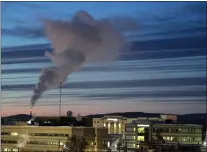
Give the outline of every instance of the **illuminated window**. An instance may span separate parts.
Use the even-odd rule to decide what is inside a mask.
[[[106,124],[104,122],[104,127],[106,127]]]
[[[107,143],[108,149],[110,146],[110,142]]]
[[[144,133],[144,128],[138,128],[138,133]]]
[[[144,136],[138,136],[138,141],[144,141]]]
[[[134,149],[136,147],[135,143],[134,145],[133,143]]]
[[[13,136],[17,136],[19,134],[16,132],[12,132],[11,135]]]
[[[13,149],[13,152],[18,152],[18,149]]]
[[[3,150],[6,152],[9,150],[6,148]]]
[[[60,141],[60,145],[63,145],[65,143],[61,142]]]
[[[136,138],[134,135],[134,140]]]
[[[136,131],[136,128],[134,128],[134,131]]]

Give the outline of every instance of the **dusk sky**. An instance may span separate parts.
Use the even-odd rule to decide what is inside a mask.
[[[2,100],[2,114],[6,115],[24,113],[28,113],[30,106],[30,99],[33,93],[33,89],[39,78],[40,72],[42,68],[48,67],[51,63],[44,55],[45,50],[50,47],[49,42],[46,37],[42,34],[41,27],[38,17],[43,17],[53,19],[70,20],[72,15],[77,11],[82,10],[89,12],[96,19],[119,17],[123,22],[127,22],[126,18],[131,18],[138,23],[139,27],[136,31],[127,31],[128,29],[119,29],[127,38],[132,44],[131,50],[120,54],[119,61],[94,63],[87,64],[79,71],[75,72],[69,76],[67,82],[62,90],[62,113],[65,114],[67,110],[71,110],[75,113],[79,113],[83,115],[100,113],[117,112],[145,112],[168,113],[180,114],[191,113],[206,113],[206,9],[206,2],[2,2],[2,40]],[[42,97],[32,111],[37,115],[58,115],[59,93],[59,89],[54,89],[44,93]]]

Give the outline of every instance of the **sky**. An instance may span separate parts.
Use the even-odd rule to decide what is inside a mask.
[[[1,29],[2,37],[1,41],[2,47],[2,74],[1,89],[2,115],[7,115],[23,113],[28,113],[30,108],[30,99],[32,95],[34,87],[38,80],[41,69],[52,64],[44,55],[45,50],[50,48],[50,43],[42,33],[41,29],[42,25],[38,20],[39,17],[43,17],[56,20],[70,20],[72,16],[76,11],[83,10],[88,12],[96,19],[110,19],[114,17],[119,17],[124,26],[127,22],[126,18],[130,18],[140,26],[133,32],[126,28],[119,28],[120,23],[113,23],[126,37],[131,42],[132,46],[129,51],[120,53],[117,61],[108,61],[96,63],[91,63],[84,65],[82,69],[69,76],[67,81],[62,90],[62,115],[65,115],[68,110],[84,115],[93,114],[115,112],[144,112],[167,113],[179,114],[194,113],[206,113],[206,105],[206,2],[2,2],[2,24]],[[33,108],[33,112],[37,115],[58,115],[59,93],[59,89],[54,89],[46,92]]]

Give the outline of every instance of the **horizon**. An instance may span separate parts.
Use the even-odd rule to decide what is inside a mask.
[[[167,115],[174,115],[178,116],[187,115],[197,115],[202,114],[206,115],[206,113],[191,113],[181,114],[165,113],[159,113],[143,112],[137,112],[133,111],[135,112],[121,112],[105,113],[99,113],[86,115],[82,115],[83,117],[92,116],[98,116],[100,115],[111,116],[109,115],[114,116],[119,116],[114,114],[124,114],[128,113],[126,114],[133,113],[137,113],[152,114]],[[33,114],[35,115],[32,114],[32,116],[37,117],[59,117],[59,115],[37,115]],[[31,115],[29,114],[24,113],[21,113],[17,114],[4,116],[2,117],[7,117],[19,115]],[[61,117],[68,117],[66,113],[65,115],[61,115]],[[76,117],[75,115],[71,116],[75,118]],[[128,118],[130,118],[129,116]]]
[[[30,107],[30,99],[32,95],[33,89],[39,78],[40,70],[51,65],[51,63],[44,55],[44,51],[51,48],[50,43],[43,34],[41,29],[42,25],[37,20],[37,16],[52,19],[70,20],[75,11],[84,10],[88,12],[96,19],[103,19],[112,20],[115,26],[119,31],[125,35],[128,41],[133,41],[133,45],[130,51],[120,52],[118,60],[111,62],[107,61],[103,62],[96,62],[85,64],[80,70],[75,72],[68,76],[67,82],[62,89],[62,114],[69,110],[82,115],[88,115],[91,113],[115,113],[129,111],[140,111],[154,113],[173,113],[177,114],[200,113],[206,113],[206,7],[206,2],[97,2],[2,2],[2,80],[2,115],[11,115],[21,113],[29,113]],[[39,115],[58,115],[59,103],[59,88],[46,91],[32,110]],[[129,18],[140,25],[136,32],[131,32],[131,27],[132,23],[127,24]],[[113,17],[117,17],[124,23],[122,27]],[[46,45],[46,47],[39,47],[42,45]]]

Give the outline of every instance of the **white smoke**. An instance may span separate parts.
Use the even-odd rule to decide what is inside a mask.
[[[78,113],[76,117],[76,119],[78,122],[82,121],[82,115]]]
[[[24,148],[29,141],[29,133],[27,132],[20,134],[19,137],[17,144],[17,147],[20,148]]]
[[[80,11],[76,12],[71,21],[54,21],[46,19],[42,20],[44,24],[45,30],[45,34],[51,42],[53,52],[46,51],[45,54],[55,65],[55,67],[50,67],[42,70],[42,72],[39,81],[36,85],[33,95],[31,99],[31,106],[34,106],[37,100],[42,94],[46,90],[58,87],[58,86],[63,85],[66,80],[68,75],[80,68],[83,64],[87,62],[109,60],[116,59],[118,55],[119,51],[127,49],[128,44],[124,37],[116,30],[108,20],[104,19],[100,20],[96,20],[86,12]]]

